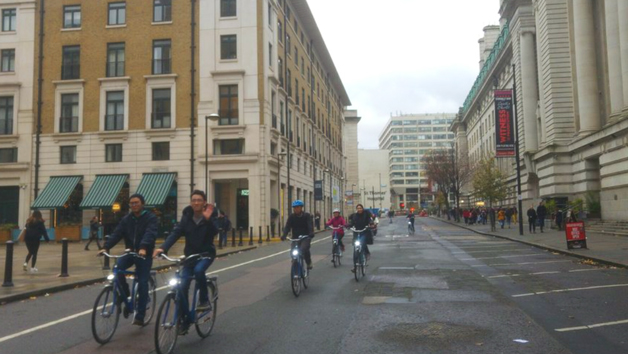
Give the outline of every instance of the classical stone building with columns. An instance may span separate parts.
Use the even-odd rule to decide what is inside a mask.
[[[459,158],[466,159],[472,164],[482,158],[495,156],[495,113],[493,95],[495,89],[516,89],[516,113],[518,124],[524,208],[543,199],[571,200],[587,196],[601,202],[601,218],[611,220],[628,220],[625,211],[628,207],[628,30],[628,2],[619,0],[501,0],[499,12],[501,16],[498,37],[494,36],[495,28],[487,27],[481,44],[481,71],[451,129],[455,132]],[[509,177],[511,192],[505,204],[515,205],[515,159],[498,159],[498,165]],[[467,192],[472,195],[471,187],[467,186]]]

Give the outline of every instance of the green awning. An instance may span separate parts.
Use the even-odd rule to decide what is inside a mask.
[[[65,176],[63,177],[51,177],[49,182],[33,203],[30,209],[55,209],[63,207],[69,198],[76,186],[81,180],[83,176]]]
[[[123,175],[97,175],[95,180],[86,196],[82,201],[80,205],[80,209],[108,209],[112,207],[129,175],[125,174]]]
[[[176,173],[151,173],[149,174],[144,174],[137,190],[135,193],[140,194],[145,198],[145,206],[150,207],[155,207],[164,205],[166,199],[171,189],[173,183],[176,177]]]

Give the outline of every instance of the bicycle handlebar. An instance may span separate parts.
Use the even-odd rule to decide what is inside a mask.
[[[140,256],[138,253],[129,251],[124,251],[126,252],[122,255],[113,255],[109,254],[106,252],[99,253],[98,256],[105,256],[109,258],[121,258],[130,255],[144,260],[146,259],[144,256]]]
[[[211,259],[211,257],[207,257],[207,253],[196,254],[190,255],[186,257],[182,256],[178,258],[172,258],[168,256],[164,253],[161,253],[159,256],[163,259],[167,260],[171,262],[181,264],[198,257],[200,259]]]
[[[367,227],[362,230],[356,230],[353,226],[350,230],[354,232],[359,233],[365,232],[368,228],[369,227]]]
[[[291,242],[296,242],[301,241],[301,240],[309,237],[309,235],[301,235],[296,239],[290,239]]]
[[[330,226],[328,227],[333,230],[338,230],[343,228],[343,226],[334,227]]]

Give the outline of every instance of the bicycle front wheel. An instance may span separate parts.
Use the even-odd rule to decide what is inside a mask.
[[[353,259],[354,267],[353,271],[354,275],[356,281],[359,281],[359,260],[360,262],[359,256],[359,252],[356,250],[354,250],[354,254]]]
[[[293,293],[297,298],[300,294],[301,288],[301,282],[299,269],[299,265],[298,261],[292,261],[291,270],[291,284]]]
[[[120,307],[114,303],[114,291],[112,286],[107,286],[101,291],[96,300],[93,309],[91,322],[94,339],[100,344],[105,344],[110,341],[117,328],[120,315]]]
[[[171,354],[174,350],[176,343],[178,334],[179,324],[176,311],[177,303],[175,298],[175,294],[168,294],[161,303],[157,316],[155,327],[155,336],[154,334],[155,347],[158,354]]]
[[[337,268],[337,262],[338,258],[337,253],[338,255],[338,245],[333,245],[332,250],[332,261],[335,269],[336,266]]]
[[[301,257],[301,262],[302,278],[303,286],[306,290],[308,288],[309,284],[309,270],[307,269],[307,265],[304,259],[302,258]]]
[[[148,296],[146,306],[144,322],[145,327],[151,320],[156,310],[157,305],[156,292],[156,284],[155,280],[153,276],[150,276],[148,282]],[[138,285],[139,284],[135,283],[135,297],[133,306],[134,310],[134,319],[139,307],[139,296]]]
[[[366,276],[365,275],[366,265],[366,256],[364,252],[361,252],[360,257],[360,269],[362,277]]]
[[[216,318],[217,312],[217,290],[216,285],[211,279],[207,279],[208,292],[208,296],[210,300],[210,308],[206,310],[202,311],[198,311],[195,326],[196,330],[198,334],[201,338],[205,338],[209,336],[214,326]],[[197,293],[197,299],[200,304],[200,294]],[[197,307],[198,309],[198,302]]]

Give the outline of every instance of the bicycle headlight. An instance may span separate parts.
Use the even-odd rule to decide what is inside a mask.
[[[355,244],[355,246],[360,246],[360,241],[356,241]]]
[[[172,279],[170,279],[169,284],[172,287],[176,286],[179,282],[178,279],[174,278]]]
[[[114,274],[109,274],[106,279],[110,281],[112,281],[114,278]]]
[[[292,255],[294,256],[298,256],[299,252],[296,248],[295,250],[292,251]]]

